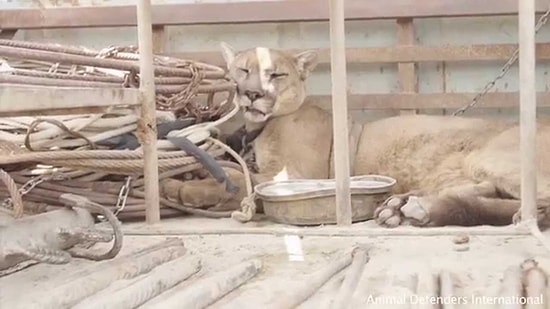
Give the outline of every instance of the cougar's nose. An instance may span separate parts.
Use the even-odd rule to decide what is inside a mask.
[[[253,102],[258,99],[262,97],[263,97],[263,93],[262,93],[255,91],[245,91],[244,94],[248,97],[251,102]]]

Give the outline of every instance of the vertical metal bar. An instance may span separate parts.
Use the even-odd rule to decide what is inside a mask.
[[[536,220],[537,216],[536,203],[537,188],[536,169],[536,100],[535,77],[535,0],[518,0],[519,24],[519,73],[520,115],[520,142],[521,164],[521,205],[522,221],[526,222]]]
[[[351,225],[352,221],[350,185],[350,172],[349,151],[348,128],[347,124],[348,120],[347,99],[347,82],[345,44],[344,0],[329,0],[330,16],[331,73],[332,85],[333,136],[334,150],[334,159],[336,190],[336,213],[338,225]]]
[[[158,158],[157,147],[156,110],[153,59],[153,48],[151,14],[151,5],[150,0],[139,0],[137,7],[137,14],[140,63],[141,116],[139,128],[141,135],[141,140],[144,157],[145,197],[146,209],[146,221],[149,225],[160,221],[159,189],[158,178]]]

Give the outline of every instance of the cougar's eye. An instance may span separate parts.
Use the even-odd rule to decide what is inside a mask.
[[[245,68],[239,68],[240,71],[246,73],[244,74],[249,74],[249,70]]]
[[[271,80],[283,77],[288,76],[288,73],[273,73],[269,75]]]

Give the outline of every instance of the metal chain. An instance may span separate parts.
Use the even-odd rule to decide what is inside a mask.
[[[131,179],[133,179],[129,176],[127,176],[124,184],[121,188],[119,192],[116,207],[114,214],[116,217],[125,208],[128,195],[129,195],[131,184]]]
[[[464,114],[467,110],[475,106],[483,96],[485,96],[496,84],[496,82],[503,78],[518,59],[519,57],[519,47],[514,52],[512,56],[501,69],[501,73],[495,78],[493,80],[486,84],[482,91],[475,96],[470,103],[462,107],[455,111],[452,115],[455,116]],[[547,10],[540,18],[537,22],[535,29],[535,33],[538,33],[541,28],[547,23],[550,17],[550,5]]]
[[[60,180],[64,179],[62,175],[54,174],[47,175],[40,175],[30,179],[19,188],[18,191],[22,198],[31,191],[37,186],[42,183],[46,181],[53,180]],[[3,208],[12,209],[13,207],[13,202],[11,198],[6,198],[2,203]]]
[[[63,175],[54,173],[49,175],[40,175],[36,177],[32,178],[21,186],[18,190],[19,194],[23,197],[31,191],[37,186],[46,181],[53,180],[65,180],[68,178]],[[125,180],[124,184],[119,191],[118,198],[114,215],[117,216],[120,212],[124,210],[131,187],[131,179],[132,179],[129,175]],[[11,198],[7,198],[2,201],[1,206],[7,209],[13,209],[13,202]]]

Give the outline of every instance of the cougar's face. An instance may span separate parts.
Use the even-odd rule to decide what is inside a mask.
[[[236,99],[242,110],[247,121],[255,123],[262,123],[271,118],[291,113],[299,108],[305,98],[305,79],[308,73],[312,68],[311,62],[316,60],[316,55],[311,51],[294,56],[288,55],[283,52],[260,47],[236,53],[226,44],[222,44],[223,54],[228,66],[228,75],[237,85]]]

